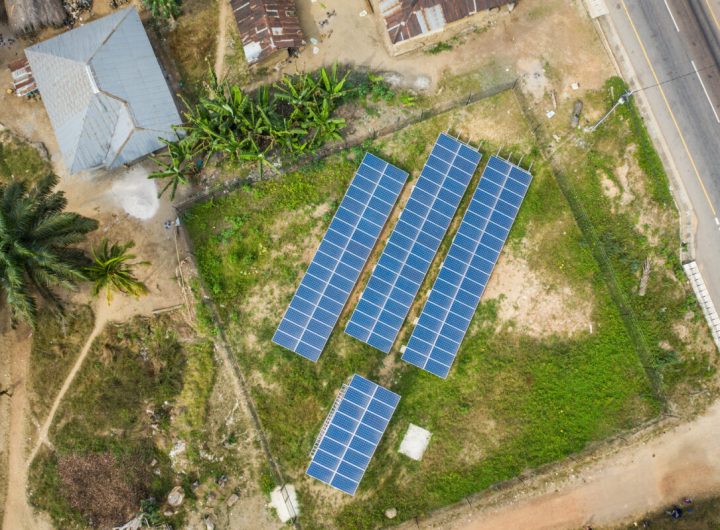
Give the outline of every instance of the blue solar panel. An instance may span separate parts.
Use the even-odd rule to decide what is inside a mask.
[[[348,385],[341,390],[341,394],[326,421],[314,447],[307,474],[340,490],[351,495],[355,493],[364,473],[397,406],[400,396],[356,374]]]
[[[389,352],[405,319],[413,301],[454,215],[481,157],[477,151],[443,132],[439,137],[433,149],[361,298],[346,327],[346,333],[384,352]]]
[[[402,357],[405,361],[443,378],[447,376],[476,309],[532,179],[530,173],[498,157],[491,157],[470,203]]]
[[[273,342],[313,361],[317,361],[368,258],[407,179],[407,173],[369,153],[364,158],[349,187],[273,338]]]

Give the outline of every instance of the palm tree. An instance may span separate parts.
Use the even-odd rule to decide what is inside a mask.
[[[63,193],[53,191],[58,181],[57,176],[49,175],[42,178],[30,189],[25,181],[15,181],[0,187],[0,285],[14,320],[23,320],[34,326],[37,313],[37,303],[33,295],[36,294],[60,308],[60,301],[52,289],[56,287],[73,288],[78,282],[86,279],[84,267],[89,262],[85,252],[72,246],[85,239],[86,234],[97,229],[97,221],[64,210],[68,203]]]
[[[102,290],[106,289],[106,299],[110,304],[114,292],[119,292],[136,297],[149,293],[147,286],[135,277],[133,268],[140,265],[149,265],[147,261],[130,263],[136,256],[126,251],[134,247],[134,242],[130,241],[122,245],[117,243],[110,245],[107,239],[103,239],[98,248],[94,249],[92,254],[93,263],[85,269],[88,277],[94,284],[92,291],[93,296],[98,296]]]

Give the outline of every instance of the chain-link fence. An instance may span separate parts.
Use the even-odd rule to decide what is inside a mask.
[[[247,176],[224,181],[220,183],[193,194],[174,205],[177,211],[181,214],[194,206],[210,199],[225,195],[238,188],[263,179],[275,178],[280,174],[291,172],[311,162],[321,160],[336,152],[359,146],[368,141],[394,133],[414,124],[420,123],[439,115],[471,104],[514,88],[517,83],[516,79],[490,87],[487,89],[456,97],[442,100],[431,108],[407,108],[402,114],[391,120],[381,120],[381,126],[374,128],[373,124],[357,127],[355,131],[342,141],[333,143],[319,149],[311,155],[303,157],[280,170],[267,168],[261,178],[259,171],[255,169]]]

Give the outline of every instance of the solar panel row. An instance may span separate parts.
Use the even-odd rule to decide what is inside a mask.
[[[489,161],[436,280],[403,355],[402,359],[442,378],[447,376],[476,309],[532,179],[530,173],[494,155]]]
[[[407,173],[371,154],[366,154],[346,193],[273,338],[274,342],[312,361],[318,360],[357,280],[407,179]]]
[[[317,441],[308,469],[307,474],[343,492],[354,495],[362,478],[392,416],[400,400],[400,396],[356,374],[341,396],[338,405],[331,412]]]
[[[432,151],[391,236],[345,329],[346,333],[384,352],[389,352],[406,317],[412,303],[435,255],[482,156],[476,150],[443,132],[439,137]]]

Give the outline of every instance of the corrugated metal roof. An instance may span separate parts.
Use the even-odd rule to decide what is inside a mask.
[[[231,5],[242,39],[245,54],[249,64],[261,61],[279,49],[296,48],[305,45],[303,33],[296,12],[295,0],[231,0]]]
[[[71,173],[98,167],[115,168],[132,162],[163,147],[158,137],[170,139],[176,137],[171,126],[180,124],[181,120],[168,86],[138,14],[134,8],[128,8],[28,48],[26,53],[61,149],[66,165]]]
[[[7,66],[10,69],[13,82],[15,94],[20,97],[29,95],[35,92],[37,88],[28,60],[24,58],[12,62]]]
[[[512,3],[517,0],[381,0],[379,6],[381,15],[384,19],[391,41],[396,43],[435,31],[442,30],[447,23],[451,23],[485,10]]]

